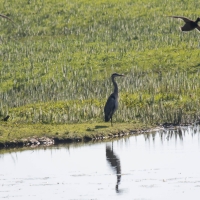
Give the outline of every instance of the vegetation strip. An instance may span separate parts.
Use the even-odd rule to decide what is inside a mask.
[[[192,19],[197,19],[199,11],[199,1],[191,0],[182,2],[178,1],[144,0],[139,1],[121,0],[113,0],[109,1],[99,0],[94,2],[87,0],[76,1],[72,0],[55,2],[51,0],[43,1],[8,1],[4,0],[0,7],[4,15],[13,21],[0,17],[0,70],[0,119],[4,120],[0,124],[0,143],[16,141],[20,143],[21,139],[46,137],[53,138],[77,138],[92,137],[99,134],[107,135],[109,131],[117,133],[124,130],[142,129],[141,125],[146,127],[164,123],[181,124],[190,124],[197,120],[200,115],[200,85],[199,40],[200,34],[194,30],[186,33],[180,32],[179,27],[185,22],[172,19],[166,16],[185,16]],[[106,100],[113,90],[110,75],[115,72],[126,75],[124,79],[116,80],[119,87],[119,107],[113,118],[114,128],[110,129],[109,125],[103,123],[103,110]],[[82,134],[73,127],[80,124],[88,124],[80,128]],[[94,128],[102,123],[107,128]]]
[[[31,125],[33,124],[27,125],[28,124],[22,125],[23,124],[12,126],[9,122],[4,122],[0,127],[0,147],[3,148],[19,146],[29,146],[34,145],[32,146],[43,145],[51,145],[60,143],[81,142],[86,142],[92,140],[94,141],[99,140],[104,140],[110,138],[120,137],[150,130],[154,127],[152,126],[146,126],[143,124],[137,125],[139,124],[131,124],[133,125],[122,123],[118,124],[112,127],[105,123],[84,124],[58,125],[49,125],[37,124]]]

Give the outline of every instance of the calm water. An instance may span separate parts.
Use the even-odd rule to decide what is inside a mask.
[[[77,144],[45,148],[32,149],[15,152],[0,153],[0,199],[38,199],[87,199],[132,199],[136,200],[157,199],[177,199],[200,199],[200,134],[199,127],[195,128],[183,128],[178,131],[163,131],[157,132],[147,135],[132,136],[118,140],[93,144]]]

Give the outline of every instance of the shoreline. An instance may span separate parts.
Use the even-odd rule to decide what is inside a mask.
[[[112,139],[125,137],[133,135],[137,135],[145,133],[153,132],[166,129],[171,129],[175,130],[181,127],[187,127],[195,124],[178,124],[166,123],[159,125],[147,125],[136,123],[137,124],[125,123],[120,123],[112,127],[108,126],[103,123],[85,124],[65,124],[55,125],[51,124],[47,125],[41,124],[19,124],[16,126],[10,123],[4,123],[0,128],[0,149],[19,148],[28,147],[49,146],[61,144],[77,143],[84,142],[88,142],[92,141],[94,142],[99,141],[103,141]],[[199,123],[196,124],[197,126]]]
[[[90,137],[89,136],[79,137],[69,138],[49,137],[44,136],[40,137],[30,137],[21,141],[12,141],[0,142],[0,150],[3,149],[17,148],[30,147],[49,146],[61,144],[65,144],[76,143],[84,142],[86,143],[91,141],[95,142],[102,141],[119,138],[146,133],[162,130],[164,128],[160,126],[158,126],[153,128],[148,129],[134,130],[125,131],[121,131],[117,133],[111,133],[105,136],[103,135],[98,135]]]

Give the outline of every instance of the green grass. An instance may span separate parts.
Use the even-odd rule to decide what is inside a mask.
[[[119,108],[114,117],[115,123],[123,123],[128,126],[136,123],[149,124],[160,124],[166,122],[179,123],[189,123],[195,121],[199,114],[200,78],[200,68],[199,33],[195,31],[184,33],[178,29],[184,22],[165,16],[174,15],[186,16],[193,19],[197,18],[200,11],[200,2],[192,0],[186,1],[171,1],[144,0],[140,1],[126,0],[114,0],[108,1],[102,0],[94,1],[84,0],[68,1],[60,0],[59,2],[51,0],[45,1],[4,1],[0,5],[1,12],[11,18],[14,23],[0,17],[0,53],[1,57],[0,64],[0,118],[10,114],[9,123],[21,125],[40,124],[52,126],[62,125],[70,126],[79,123],[103,123],[103,108],[107,98],[112,91],[113,87],[110,80],[110,76],[113,72],[124,73],[126,77],[117,79],[120,92]]]
[[[81,139],[86,138],[94,139],[100,137],[106,137],[121,133],[130,133],[134,131],[146,130],[152,128],[152,126],[147,126],[146,124],[138,123],[130,124],[124,123],[120,123],[116,124],[112,127],[108,124],[103,122],[99,123],[93,122],[95,123],[90,123],[68,124],[38,124],[40,123],[34,124],[15,124],[11,122],[3,122],[0,127],[0,145],[9,142],[25,142],[32,138],[36,138],[45,137],[58,139],[62,140],[65,139],[78,139],[83,140]]]

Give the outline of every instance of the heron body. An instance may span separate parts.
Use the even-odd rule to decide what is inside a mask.
[[[105,117],[105,122],[107,122],[111,119],[112,122],[112,116],[117,109],[118,107],[118,95],[116,95],[112,93],[108,99],[104,109]]]
[[[117,110],[118,106],[118,88],[117,84],[115,80],[115,77],[120,76],[124,76],[122,75],[117,73],[113,73],[111,76],[111,77],[113,84],[114,88],[114,92],[110,95],[105,105],[104,110],[105,118],[105,122],[109,122],[107,121],[111,120],[111,127],[112,125],[112,117],[116,110]]]
[[[181,31],[190,31],[195,29],[196,28],[199,32],[200,30],[200,25],[199,27],[198,23],[200,20],[199,16],[196,20],[196,21],[191,20],[185,17],[177,16],[168,16],[170,17],[182,19],[185,23],[184,26],[180,27]]]

